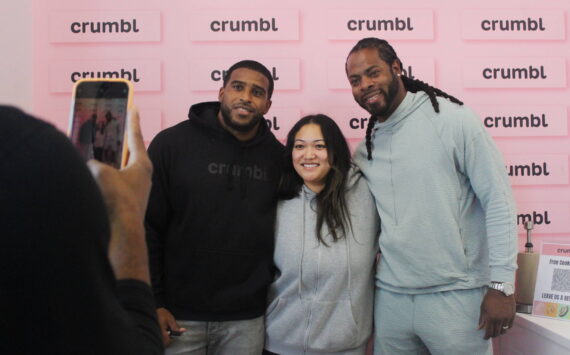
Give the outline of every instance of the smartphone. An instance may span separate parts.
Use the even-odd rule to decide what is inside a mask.
[[[73,144],[78,150],[81,156],[85,161],[94,159],[110,165],[116,168],[120,168],[126,165],[128,155],[126,139],[126,121],[127,113],[132,106],[133,89],[130,81],[122,79],[83,79],[76,82],[73,90],[69,129],[69,135]]]

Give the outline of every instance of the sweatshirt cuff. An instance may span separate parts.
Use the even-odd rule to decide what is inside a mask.
[[[490,277],[491,279],[490,281],[502,282],[506,282],[514,284],[515,280],[515,275],[516,267],[498,266],[494,266],[496,267],[491,267]]]
[[[155,304],[155,308],[160,308],[165,307],[165,302],[164,297],[162,293],[156,293],[154,294]]]

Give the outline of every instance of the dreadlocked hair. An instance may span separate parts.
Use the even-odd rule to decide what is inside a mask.
[[[370,117],[366,130],[365,139],[366,139],[365,143],[367,151],[367,158],[368,160],[372,160],[372,141],[371,136],[372,130],[376,121],[376,117]]]
[[[439,89],[431,86],[420,80],[409,78],[402,74],[400,77],[406,90],[413,93],[420,91],[424,91],[428,96],[435,112],[439,114],[439,105],[436,98],[438,96],[445,98],[459,105],[463,105],[463,102]],[[376,49],[380,58],[390,65],[396,61],[400,64],[401,69],[403,66],[394,49],[387,41],[372,37],[361,39],[352,49],[347,56],[347,62],[350,55],[363,49]],[[367,156],[368,160],[372,160],[372,131],[377,118],[370,116],[366,130],[366,142]]]
[[[407,91],[414,93],[420,91],[424,91],[428,96],[436,113],[439,113],[439,105],[436,99],[436,96],[443,97],[459,105],[463,105],[463,102],[437,88],[431,86],[420,80],[407,78],[409,77],[402,75],[400,77]]]

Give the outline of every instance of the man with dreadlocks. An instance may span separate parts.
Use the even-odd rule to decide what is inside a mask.
[[[514,200],[501,155],[476,115],[455,98],[422,82],[402,76],[402,63],[388,42],[375,38],[367,38],[358,42],[348,55],[345,68],[356,102],[371,114],[364,143],[359,146],[355,154],[355,160],[367,179],[380,215],[382,233],[379,241],[382,257],[376,274],[375,323],[375,354],[492,354],[490,338],[505,333],[512,325],[515,313],[513,282],[516,266],[517,238]]]

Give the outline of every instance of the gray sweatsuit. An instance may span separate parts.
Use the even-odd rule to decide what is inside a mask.
[[[440,113],[436,113],[425,92],[412,93],[407,91],[405,98],[387,120],[374,126],[372,160],[368,161],[365,145],[361,144],[355,154],[355,160],[368,180],[381,218],[382,235],[380,245],[382,255],[376,276],[375,327],[375,354],[491,354],[491,343],[483,338],[485,330],[477,330],[481,303],[485,293],[485,287],[490,281],[513,282],[516,265],[517,241],[516,215],[513,197],[501,155],[478,117],[466,107],[438,98]]]
[[[334,243],[324,224],[322,234],[328,246],[319,243],[316,237],[316,219],[315,204],[311,202],[316,195],[304,185],[299,197],[279,202],[277,212],[275,253],[274,258],[278,271],[277,276],[269,290],[269,306],[266,313],[266,349],[279,354],[363,354],[372,330],[373,300],[373,278],[379,228],[379,222],[374,201],[360,172],[351,169],[346,198],[353,229],[349,230],[345,238]]]

